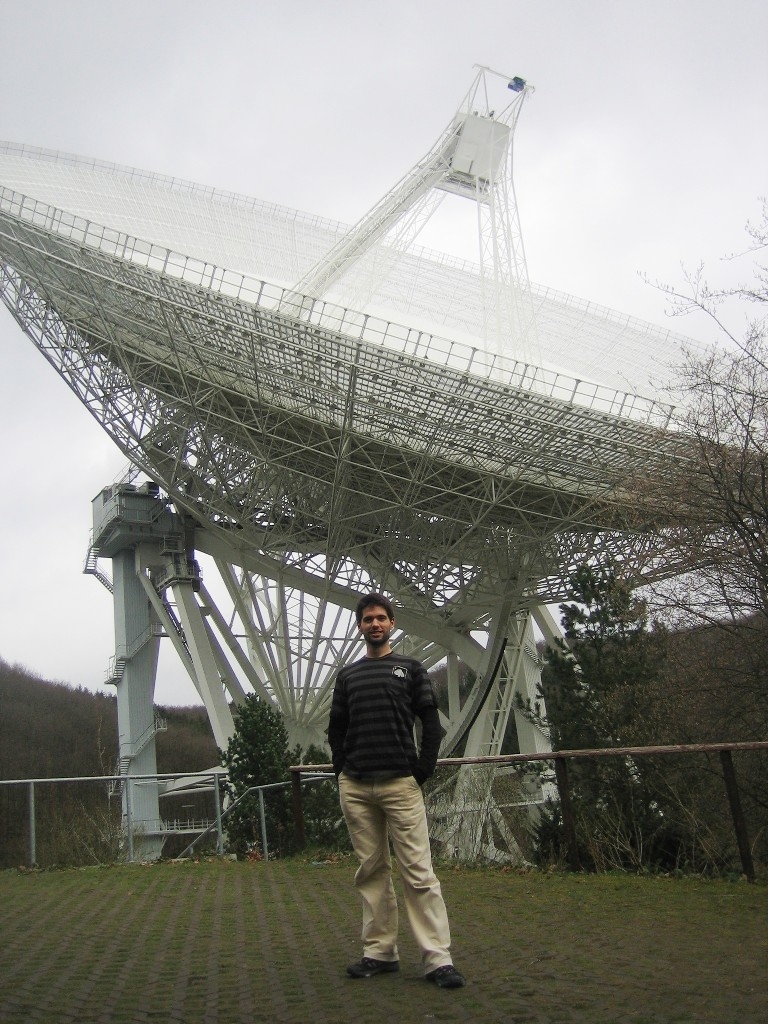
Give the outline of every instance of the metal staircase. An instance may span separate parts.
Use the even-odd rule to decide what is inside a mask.
[[[110,593],[114,593],[114,586],[112,580],[98,565],[98,555],[91,541],[89,544],[83,569],[83,573],[94,575]]]
[[[127,776],[132,761],[147,745],[157,733],[167,731],[167,720],[155,714],[153,721],[149,726],[134,743],[124,745],[115,769],[115,774],[123,777]],[[110,785],[110,794],[117,792],[121,784],[114,780]]]
[[[110,660],[106,675],[105,684],[110,685],[117,685],[122,679],[128,662],[154,637],[161,637],[165,635],[164,629],[160,623],[152,623],[130,646],[126,651],[114,655]]]

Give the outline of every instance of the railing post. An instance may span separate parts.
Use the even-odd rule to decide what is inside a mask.
[[[219,777],[217,773],[213,773],[213,784],[217,833],[217,852],[218,856],[223,856],[223,834],[221,812],[221,798],[219,788]]]
[[[720,751],[720,756],[728,799],[733,820],[736,837],[743,870],[748,881],[752,883],[755,881],[755,871],[751,853],[748,835],[742,809],[731,751],[727,749]]]
[[[555,757],[554,764],[566,842],[567,860],[571,869],[575,871],[580,870],[580,863],[573,810],[570,797],[567,762],[565,758]]]
[[[125,796],[126,825],[127,831],[127,858],[129,863],[133,863],[134,857],[133,834],[132,809],[131,802],[131,791],[130,776],[124,776]]]
[[[265,863],[269,860],[265,812],[264,795],[263,787],[258,787],[259,812],[262,842],[262,850]]]
[[[29,821],[29,864],[30,868],[34,868],[37,862],[36,851],[36,822],[35,799],[35,792],[34,781],[30,781],[28,791],[29,797],[28,801]]]
[[[305,844],[305,825],[304,821],[302,792],[301,773],[298,771],[292,771],[292,802],[296,845],[298,849],[302,849]]]

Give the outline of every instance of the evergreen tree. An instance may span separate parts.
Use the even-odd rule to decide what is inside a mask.
[[[549,650],[542,681],[542,691],[545,698],[551,735],[557,749],[618,746],[641,742],[643,708],[647,685],[656,678],[664,662],[666,638],[659,626],[649,631],[647,608],[611,566],[601,574],[585,564],[575,572],[571,580],[575,603],[561,605],[562,626],[565,639]]]
[[[351,851],[351,845],[348,832],[340,808],[338,789],[334,779],[302,784],[302,801],[306,845],[326,851]],[[310,745],[305,752],[299,745],[291,753],[291,764],[324,764],[328,762],[329,756],[327,751],[315,745]]]
[[[304,752],[299,745],[289,752],[287,731],[278,711],[256,695],[250,695],[234,712],[235,733],[226,750],[221,752],[222,763],[229,771],[229,793],[232,799],[243,798],[226,820],[229,845],[240,857],[260,857],[263,853],[258,793],[245,794],[253,787],[288,782],[290,764],[322,764],[328,761],[327,751],[312,745]],[[306,843],[327,850],[347,850],[350,846],[340,809],[337,788],[331,781],[303,785],[303,807]],[[290,790],[286,787],[264,791],[265,820],[269,857],[295,852],[294,828]]]
[[[587,564],[579,568],[571,580],[575,603],[560,606],[565,639],[549,652],[540,690],[545,702],[554,749],[586,749],[641,745],[652,741],[644,727],[649,690],[664,664],[666,637],[661,629],[649,630],[647,609],[612,566],[600,574]],[[630,757],[570,761],[569,772],[583,866],[595,868],[647,866],[667,858],[668,829],[645,762]],[[543,816],[537,833],[540,857],[546,861],[559,852],[559,807],[550,807]]]
[[[249,793],[252,788],[288,781],[289,756],[287,731],[279,712],[258,696],[251,694],[234,711],[235,735],[230,739],[226,751],[221,752],[222,763],[229,771],[229,794],[234,799],[243,798],[225,820],[230,846],[240,857],[263,855],[259,792]],[[264,809],[269,856],[284,852],[292,834],[289,789],[273,789],[264,792]]]

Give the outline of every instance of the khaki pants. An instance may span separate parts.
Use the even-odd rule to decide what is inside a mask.
[[[423,795],[414,777],[390,779],[383,781],[359,781],[341,773],[339,780],[340,801],[359,866],[355,876],[355,883],[363,902],[363,955],[379,960],[394,961],[399,959],[397,945],[398,909],[392,880],[388,830],[404,889],[404,900],[412,932],[420,949],[425,973],[451,962],[449,924],[439,882],[433,870]]]

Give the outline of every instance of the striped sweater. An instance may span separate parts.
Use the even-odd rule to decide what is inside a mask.
[[[329,721],[328,736],[334,769],[337,775],[341,772],[360,779],[382,779],[414,775],[420,784],[433,773],[442,732],[431,682],[422,664],[416,659],[392,652],[381,658],[364,658],[340,670],[337,675]],[[417,750],[414,734],[414,723],[417,716],[422,720],[421,751]]]

